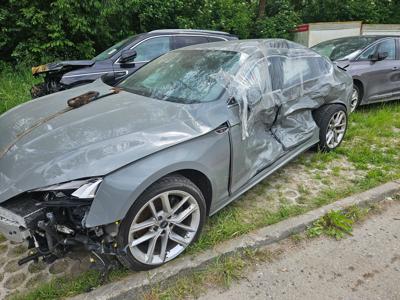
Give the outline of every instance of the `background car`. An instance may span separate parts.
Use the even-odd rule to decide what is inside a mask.
[[[119,81],[128,75],[136,71],[145,64],[155,58],[169,51],[179,48],[197,44],[221,41],[234,40],[238,38],[228,33],[219,31],[197,30],[171,29],[164,30],[156,30],[146,33],[136,35],[121,41],[98,55],[91,60],[82,60],[64,61],[52,63],[32,68],[32,72],[34,76],[41,75],[45,75],[44,82],[32,87],[31,92],[32,97],[38,97],[55,92],[91,82],[102,76],[106,75],[107,79],[110,83]]]
[[[400,95],[400,38],[395,36],[354,36],[323,42],[311,48],[320,54],[328,57],[339,66],[344,69],[353,77],[354,87],[351,105],[351,111],[353,111],[360,105],[399,99]]]
[[[154,268],[175,258],[199,237],[207,216],[214,214],[272,173],[317,143],[321,150],[330,151],[339,146],[345,135],[352,88],[352,78],[325,58],[305,47],[285,40],[242,40],[193,45],[167,53],[147,64],[113,88],[100,79],[90,84],[43,97],[10,110],[0,117],[0,232],[7,238],[17,242],[28,241],[37,251],[20,263],[40,259],[53,260],[80,246],[101,256],[114,255],[127,267],[137,270]]]

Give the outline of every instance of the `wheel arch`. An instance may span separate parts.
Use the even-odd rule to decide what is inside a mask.
[[[92,227],[106,224],[123,219],[130,208],[141,195],[152,185],[163,178],[172,174],[179,174],[191,180],[201,191],[205,199],[208,215],[212,200],[212,193],[213,189],[211,181],[206,175],[208,171],[202,166],[192,162],[169,165],[159,170],[153,174],[150,170],[147,174],[140,172],[142,176],[134,177],[132,172],[122,175],[106,177],[100,186],[88,215],[86,222],[86,227]],[[110,205],[110,200],[115,201],[114,198],[118,196],[121,191],[121,199],[124,200],[120,203],[113,202],[117,207],[114,211],[114,206]],[[131,186],[135,187],[130,190],[126,190]],[[125,182],[130,178],[129,182]],[[120,188],[124,190],[119,191]]]
[[[200,190],[205,198],[207,215],[209,215],[210,210],[212,201],[212,194],[213,190],[211,182],[209,178],[202,172],[198,170],[194,169],[181,169],[170,174],[172,174],[176,173],[181,175],[187,178],[195,184]]]
[[[314,119],[315,121],[315,116],[317,113],[317,112],[322,110],[329,106],[334,105],[339,105],[343,106],[346,110],[347,114],[349,114],[348,108],[346,104],[341,101],[334,101],[325,104],[313,110],[312,113]]]
[[[360,79],[354,78],[353,80],[353,84],[359,88],[359,94],[360,92],[359,96],[360,100],[359,104],[362,104],[364,96],[364,85],[362,81]]]

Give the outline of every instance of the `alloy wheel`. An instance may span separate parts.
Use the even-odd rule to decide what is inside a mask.
[[[331,118],[328,125],[326,136],[326,142],[328,147],[332,149],[336,148],[341,142],[344,136],[346,130],[347,122],[347,117],[345,112],[341,110],[335,113]]]
[[[350,111],[353,112],[354,112],[358,105],[359,99],[359,93],[357,89],[355,88],[353,88],[353,91],[350,103]]]
[[[164,263],[174,258],[183,252],[192,241],[196,234],[200,225],[200,209],[198,204],[192,195],[184,191],[178,190],[170,190],[162,193],[149,200],[139,211],[134,218],[129,231],[128,243],[130,251],[135,258],[142,263],[149,265],[156,265]]]

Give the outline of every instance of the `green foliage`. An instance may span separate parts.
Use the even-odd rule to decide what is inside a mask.
[[[162,28],[193,28],[223,30],[231,32],[245,38],[252,36],[251,28],[255,18],[254,1],[222,0],[193,1],[175,0],[132,0],[128,1],[106,0],[88,0],[84,1],[70,0],[5,0],[0,9],[0,50],[2,60],[16,62],[27,62],[34,64],[60,59],[80,59],[91,58],[97,53],[120,40],[136,33]]]
[[[301,23],[301,19],[299,17],[297,12],[293,8],[289,0],[276,0],[274,1],[267,1],[266,12],[266,17],[260,20],[257,20],[256,26],[257,30],[255,33],[255,37],[281,38],[285,38],[287,39],[291,37],[291,31],[295,28],[297,24]]]
[[[371,0],[345,0],[341,1],[329,0],[274,0],[266,1],[265,17],[258,18],[258,0],[130,0],[126,1],[110,0],[3,0],[0,9],[0,60],[20,63],[29,61],[29,65],[61,59],[81,59],[90,58],[120,40],[134,34],[161,28],[191,28],[221,30],[235,34],[242,38],[290,38],[292,29],[299,23],[310,22],[359,20],[369,23],[400,23],[399,2],[390,0],[375,1]]]
[[[113,0],[104,1],[98,0],[75,1],[63,0],[5,0],[0,11],[0,49],[4,60],[13,60],[19,62],[47,62],[56,58],[90,58],[100,49],[106,48],[114,41],[133,33],[130,19],[136,19],[128,16],[125,12],[126,3]],[[124,18],[119,18],[119,15],[125,13]]]
[[[307,231],[307,235],[310,237],[316,237],[324,234],[328,236],[333,237],[337,239],[341,239],[346,234],[351,235],[354,223],[364,218],[369,211],[369,209],[364,209],[354,205],[343,211],[330,211],[324,216],[315,221],[311,227]]]
[[[161,28],[189,28],[219,30],[230,32],[242,38],[265,37],[289,37],[288,33],[300,21],[290,4],[290,0],[279,0],[268,2],[265,18],[257,19],[258,0],[206,0],[202,1],[168,0],[131,0],[127,1],[107,0],[88,0],[84,1],[70,0],[4,0],[0,9],[0,46],[1,60],[20,63],[27,62],[31,65],[62,59],[86,59],[91,57],[120,40],[134,34]]]
[[[314,237],[319,236],[323,234],[340,239],[346,234],[350,234],[352,230],[352,226],[354,222],[346,216],[346,214],[340,211],[331,211],[313,223],[312,227],[308,229],[307,234],[310,237]]]
[[[343,0],[339,1],[335,0],[311,0],[307,1],[297,0],[291,0],[296,10],[300,12],[304,23],[310,22],[343,21],[353,21],[351,20],[362,21],[368,23],[400,23],[400,16],[398,13],[400,7],[400,3],[398,1],[386,0],[374,1],[376,0]]]
[[[0,62],[0,114],[16,106],[25,102],[31,98],[29,92],[33,84],[37,83],[42,79],[38,78],[34,78],[31,73],[29,68],[20,64],[17,68],[12,68],[8,65]]]
[[[64,299],[78,294],[87,292],[94,288],[99,286],[101,282],[101,277],[99,271],[91,270],[76,276],[72,277],[56,277],[47,283],[43,283],[41,286],[26,293],[17,293],[8,298],[15,300],[37,300]],[[125,269],[119,268],[111,271],[109,275],[111,281],[120,279],[124,277],[130,272]]]

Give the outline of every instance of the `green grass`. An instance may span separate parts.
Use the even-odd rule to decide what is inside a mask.
[[[346,235],[351,235],[353,229],[353,225],[358,222],[363,220],[371,211],[376,211],[380,209],[380,204],[373,204],[366,208],[362,208],[356,205],[351,206],[343,210],[333,210],[329,212],[324,216],[315,221],[311,227],[307,229],[307,236],[311,238],[316,237],[323,235],[333,237],[338,240],[342,238]]]
[[[0,243],[4,242],[5,240],[6,242],[6,238],[2,235],[0,233]]]
[[[12,299],[17,300],[34,300],[38,299],[42,300],[59,299],[64,298],[82,293],[88,292],[93,288],[99,286],[100,282],[99,272],[92,270],[73,277],[64,277],[56,278],[47,283],[41,285],[30,292],[26,294],[17,294],[12,297]],[[110,279],[111,281],[120,279],[126,276],[129,272],[126,270],[119,269],[121,270],[113,270],[110,275]]]
[[[272,262],[280,257],[283,251],[280,247],[274,252],[264,249],[251,249],[247,248],[230,256],[221,257],[214,262],[197,271],[191,271],[187,274],[179,276],[160,285],[153,286],[140,297],[147,300],[176,299],[190,299],[198,297],[211,287],[224,288],[228,288],[232,282],[246,277],[246,273],[256,265],[261,263]],[[289,237],[295,245],[299,245],[302,241],[308,237],[314,237],[323,234],[340,239],[346,234],[351,234],[352,229],[354,224],[365,219],[370,212],[376,212],[382,209],[381,204],[373,204],[367,208],[361,208],[355,205],[348,208],[342,211],[332,211],[314,223],[314,224],[308,231],[308,235],[300,234],[295,234]]]
[[[41,79],[33,77],[31,73],[29,68],[20,67],[16,70],[12,70],[10,66],[1,63],[0,68],[0,114],[14,107],[31,99],[30,94],[30,89],[32,85],[40,81]]]
[[[257,263],[266,262],[270,262],[279,257],[282,252],[278,251],[273,252],[266,250],[255,250],[247,248],[231,256],[220,257],[215,261],[199,270],[183,275],[179,276],[173,280],[170,280],[154,287],[140,295],[141,299],[151,300],[166,299],[182,299],[195,298],[201,295],[205,289],[211,287],[228,288],[233,282],[242,278],[244,272]]]
[[[252,207],[251,197],[259,196],[268,197],[268,191],[270,187],[267,181],[262,182],[235,202],[209,219],[204,232],[198,242],[189,248],[187,253],[194,253],[214,246],[224,241],[246,233],[260,227],[276,223],[280,221],[332,202],[346,196],[363,191],[388,181],[400,178],[400,165],[399,161],[400,149],[400,101],[363,107],[350,116],[350,126],[342,146],[334,152],[326,153],[314,153],[309,161],[302,156],[298,159],[297,163],[304,165],[306,169],[313,169],[324,170],[326,164],[343,157],[352,163],[357,169],[366,172],[363,177],[353,181],[349,186],[337,188],[331,187],[324,190],[315,197],[310,197],[308,190],[301,186],[297,188],[302,196],[302,205],[290,205],[283,202],[277,210],[271,210],[267,207]],[[99,284],[96,272],[89,272],[78,276],[76,279],[66,278],[55,279],[51,283],[43,285],[18,299],[57,299],[81,293]],[[29,99],[29,90],[32,84],[38,80],[32,78],[29,71],[12,71],[7,67],[0,72],[0,113],[5,111]],[[322,174],[316,173],[313,177],[318,180],[330,183]],[[124,270],[117,270],[114,279],[129,273]],[[333,170],[333,176],[340,177],[340,168],[336,166]],[[275,185],[276,189],[281,188]]]

